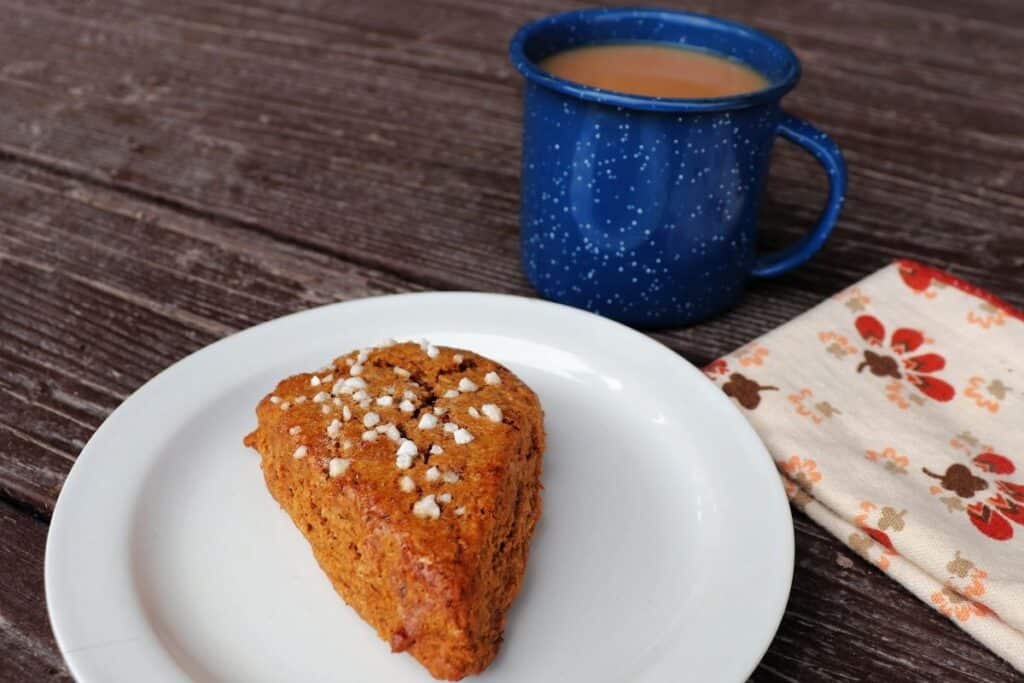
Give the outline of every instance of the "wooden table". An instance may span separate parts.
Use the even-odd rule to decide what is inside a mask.
[[[0,678],[12,681],[60,680],[68,675],[47,623],[41,575],[47,522],[64,477],[88,437],[124,398],[161,369],[222,336],[283,314],[337,300],[421,289],[467,289],[531,295],[518,263],[519,79],[505,59],[510,32],[528,19],[576,5],[556,0],[487,3],[481,0],[328,2],[315,1],[0,0],[0,653]],[[653,336],[700,365],[801,313],[816,302],[901,255],[929,261],[1024,305],[1024,92],[1019,75],[1024,43],[1024,4],[1008,0],[813,1],[697,0],[685,6],[748,22],[788,40],[805,63],[804,83],[786,100],[789,108],[824,127],[844,146],[851,173],[849,201],[833,240],[811,264],[782,279],[756,284],[739,309],[706,324]],[[755,680],[1012,680],[1016,675],[1006,664],[796,512],[796,570],[788,612]],[[763,212],[764,243],[772,247],[791,241],[808,229],[824,195],[823,178],[808,158],[780,144]]]

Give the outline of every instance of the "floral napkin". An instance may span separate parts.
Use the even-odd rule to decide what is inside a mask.
[[[752,343],[709,365],[704,371],[742,408],[775,459],[791,502],[850,547],[1016,667],[1024,672],[1024,315],[993,296],[937,270],[909,261],[900,261],[881,270]]]

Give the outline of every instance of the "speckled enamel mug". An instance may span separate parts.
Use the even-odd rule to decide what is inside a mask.
[[[749,278],[777,276],[803,263],[822,246],[840,214],[846,182],[845,166],[839,148],[822,131],[780,109],[780,99],[798,83],[801,65],[792,51],[780,41],[743,25],[703,15],[662,9],[584,9],[545,18],[520,28],[510,43],[510,59],[526,80],[524,97],[521,209],[521,248],[525,274],[543,296],[641,327],[682,326],[721,312],[737,303]],[[745,63],[769,80],[767,88],[747,94],[713,99],[673,99],[628,95],[577,84],[548,74],[536,64],[554,53],[582,45],[651,40],[708,51]],[[830,188],[826,206],[813,231],[783,251],[757,254],[756,233],[758,206],[775,138],[780,135],[808,150],[827,171]]]

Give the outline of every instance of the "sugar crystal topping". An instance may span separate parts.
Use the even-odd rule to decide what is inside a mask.
[[[413,514],[420,518],[438,520],[441,511],[435,500],[435,496],[431,494],[422,498],[413,505]]]
[[[464,377],[459,380],[458,387],[459,392],[474,392],[478,390],[478,385],[467,377]]]
[[[345,474],[351,464],[351,460],[348,458],[333,458],[329,461],[328,470],[329,476],[332,478],[336,478]]]
[[[308,448],[304,445],[297,447],[293,453],[293,457],[296,459],[300,459],[305,457],[308,453]]]
[[[491,385],[501,385],[501,379],[499,375],[493,371],[489,371],[485,376],[484,380],[486,384]]]

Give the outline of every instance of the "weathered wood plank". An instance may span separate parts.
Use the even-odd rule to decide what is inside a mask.
[[[58,651],[47,620],[43,584],[43,560],[47,526],[27,513],[0,501],[0,621],[0,680],[13,682],[32,681],[71,681],[70,676]]]
[[[245,6],[148,8],[112,4],[99,11],[67,3],[50,8],[21,8],[26,37],[39,23],[62,38],[45,44],[11,41],[24,65],[0,84],[9,108],[3,115],[15,134],[5,149],[24,158],[59,164],[94,178],[259,226],[275,234],[359,262],[391,270],[429,285],[526,291],[516,259],[517,84],[500,47],[515,23],[538,12],[540,7],[502,8],[489,15],[460,6],[408,16],[388,4],[325,9],[315,17],[281,8]],[[928,23],[928,13],[873,4],[868,13],[844,4],[790,3],[784,12],[739,2],[716,10],[736,12],[793,40],[807,61],[805,83],[792,99],[793,108],[832,129],[847,147],[853,173],[842,254],[832,246],[791,286],[846,284],[901,252],[944,263],[960,261],[965,238],[984,245],[965,273],[997,289],[1010,289],[1021,268],[1012,255],[1024,245],[1020,172],[1022,151],[1013,134],[1024,122],[999,69],[982,69],[921,36],[982,42],[984,50],[1009,50],[1017,34],[981,21],[965,27],[944,20]],[[781,154],[764,217],[769,244],[795,238],[812,218],[822,183],[806,161],[791,152]],[[144,64],[125,67],[138,48],[152,51]],[[870,34],[867,56],[849,43]],[[944,81],[944,89],[921,79],[922,74]],[[479,20],[478,32],[457,29]]]

